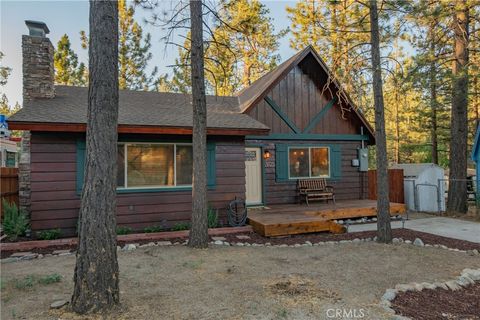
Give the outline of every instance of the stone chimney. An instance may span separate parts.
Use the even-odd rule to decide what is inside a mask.
[[[29,30],[29,35],[22,35],[23,67],[23,100],[26,102],[36,98],[52,98],[55,96],[54,87],[54,48],[49,38],[45,37],[49,32],[47,25],[42,22],[27,20],[25,22]]]

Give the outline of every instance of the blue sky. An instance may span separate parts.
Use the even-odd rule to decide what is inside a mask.
[[[66,33],[70,38],[73,50],[77,53],[80,61],[87,62],[87,51],[81,48],[79,34],[80,30],[88,31],[89,1],[70,0],[58,1],[24,1],[0,0],[0,16],[1,20],[0,35],[0,50],[5,54],[2,64],[13,69],[6,86],[2,90],[7,96],[12,105],[17,101],[22,103],[22,91],[21,36],[28,33],[24,20],[36,20],[45,22],[50,30],[49,38],[55,46],[62,35]],[[152,48],[153,58],[150,65],[156,65],[161,73],[172,72],[167,66],[173,63],[178,51],[176,48],[169,46],[165,51],[165,45],[160,40],[164,32],[160,28],[149,25],[144,25],[143,18],[150,16],[151,13],[139,7],[136,12],[136,17],[146,31],[152,34]],[[295,4],[291,1],[263,1],[270,12],[276,31],[286,28],[289,24],[285,8]],[[295,52],[289,46],[288,36],[282,39],[279,52],[283,61]]]

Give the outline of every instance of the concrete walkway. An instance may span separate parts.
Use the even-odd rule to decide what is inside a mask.
[[[437,235],[457,239],[480,243],[480,223],[476,222],[468,221],[457,219],[442,217],[434,217],[430,218],[416,219],[405,221],[405,228],[413,230]],[[376,230],[376,226],[375,222],[370,224],[354,225],[349,226],[349,232],[367,231]],[[402,228],[402,221],[392,221],[392,228]]]

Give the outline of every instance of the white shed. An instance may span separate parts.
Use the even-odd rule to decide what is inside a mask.
[[[445,199],[444,195],[445,191],[444,170],[442,167],[431,163],[420,163],[418,164],[397,164],[391,167],[397,169],[403,169],[404,175],[404,184],[405,202],[408,209],[414,211],[436,212],[441,211],[445,211]]]

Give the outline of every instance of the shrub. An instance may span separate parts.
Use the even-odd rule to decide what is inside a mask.
[[[209,207],[208,212],[207,218],[208,220],[208,228],[216,228],[218,225],[218,213],[216,209]]]
[[[186,230],[190,229],[190,225],[189,224],[184,222],[179,222],[181,223],[177,223],[170,229],[173,231],[179,231]]]
[[[118,226],[116,231],[117,233],[117,235],[124,235],[132,233],[132,228],[123,226]]]
[[[151,233],[160,232],[164,229],[163,228],[162,226],[148,226],[150,227],[145,227],[144,230],[145,233]]]
[[[4,199],[2,199],[3,210],[4,214],[3,223],[3,228],[4,232],[10,239],[15,240],[19,236],[24,236],[29,227],[29,221],[27,215],[24,211],[19,210],[14,202],[10,203]]]
[[[18,289],[25,289],[33,287],[34,283],[34,279],[33,275],[29,275],[22,279],[15,279],[15,287]]]
[[[62,233],[60,229],[52,229],[48,230],[45,230],[38,233],[38,238],[42,240],[51,240],[58,239],[61,235]]]
[[[59,282],[61,281],[61,275],[60,275],[56,273],[48,275],[42,277],[38,279],[38,283],[45,285],[46,285]]]

